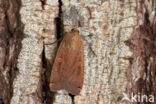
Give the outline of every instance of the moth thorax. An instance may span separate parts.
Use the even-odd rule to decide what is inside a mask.
[[[71,43],[71,48],[74,50],[78,48],[77,45],[78,47],[78,39],[76,35],[74,36],[73,37]]]

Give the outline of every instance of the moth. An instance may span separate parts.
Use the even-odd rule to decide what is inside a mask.
[[[58,51],[56,55],[52,69],[50,79],[50,89],[51,91],[55,91],[63,89],[74,95],[78,95],[80,92],[83,84],[84,70],[84,53],[83,38],[76,29],[74,29],[70,32],[65,34],[62,41],[61,42]]]

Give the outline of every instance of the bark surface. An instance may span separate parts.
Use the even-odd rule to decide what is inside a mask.
[[[156,38],[156,18],[155,14],[156,4],[155,0],[0,0],[0,80],[0,104],[80,104],[148,104],[152,103],[144,101],[142,102],[131,102],[131,96],[132,93],[140,96],[145,95],[149,96],[154,95],[156,101]],[[67,32],[76,27],[84,38],[83,42],[84,44],[85,65],[84,82],[80,95],[76,96],[72,96],[66,91],[62,90],[55,92],[51,92],[49,88],[49,82],[52,65],[59,45],[56,41],[61,39],[65,32]],[[130,100],[123,99],[126,95]]]

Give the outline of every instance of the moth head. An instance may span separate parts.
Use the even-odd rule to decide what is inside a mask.
[[[75,27],[70,31],[79,33],[78,29],[76,28],[78,27]]]

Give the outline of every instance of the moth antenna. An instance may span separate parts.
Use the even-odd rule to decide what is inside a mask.
[[[93,50],[91,46],[89,46],[90,50],[93,54],[93,55],[97,57],[97,55],[94,50]]]
[[[59,38],[61,39],[54,41],[56,42],[50,43],[46,43],[43,45],[51,45],[59,42],[62,41],[63,37]]]
[[[96,58],[97,56],[97,54],[96,53],[91,46],[91,44],[92,43],[88,42],[88,40],[83,37],[83,39],[87,42],[85,43],[89,44],[90,53],[91,51]]]

